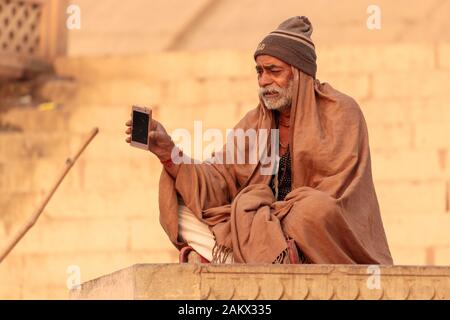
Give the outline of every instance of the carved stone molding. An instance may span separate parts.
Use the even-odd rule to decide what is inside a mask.
[[[85,283],[77,290],[71,291],[71,298],[76,299],[216,299],[224,300],[239,299],[251,300],[266,299],[274,300],[283,299],[291,300],[318,299],[324,300],[329,299],[361,300],[388,299],[402,300],[409,299],[450,299],[450,267],[387,266],[341,265],[219,265],[197,264],[140,264]]]

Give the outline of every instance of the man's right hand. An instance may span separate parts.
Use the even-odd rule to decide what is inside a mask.
[[[156,120],[152,119],[149,127],[148,144],[148,150],[154,154],[162,161],[166,161],[171,159],[171,154],[173,149],[175,145],[171,138],[167,133],[164,127]],[[128,135],[126,139],[126,143],[131,143],[132,121],[130,118],[125,124],[127,128],[125,132]]]

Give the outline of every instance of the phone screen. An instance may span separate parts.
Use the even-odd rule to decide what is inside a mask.
[[[147,144],[148,135],[149,115],[145,113],[139,112],[135,110],[133,110],[132,131],[132,141],[135,141],[143,144]]]

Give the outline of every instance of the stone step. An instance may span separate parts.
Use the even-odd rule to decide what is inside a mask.
[[[431,256],[430,260],[432,260],[436,266],[437,265],[450,266],[450,246],[436,246],[429,250],[429,255]]]
[[[79,105],[73,112],[68,122],[68,131],[77,134],[76,141],[79,138],[83,138],[83,134],[87,133],[94,127],[99,127],[99,133],[95,140],[108,139],[115,135],[117,137],[121,134],[121,143],[125,138],[125,122],[131,118],[131,104],[122,104],[114,106],[105,104],[89,104],[85,105]],[[112,139],[110,143],[115,142]]]
[[[72,103],[84,108],[88,105],[107,106],[118,107],[122,106],[130,108],[133,105],[144,105],[163,108],[170,108],[172,111],[189,107],[213,108],[218,104],[238,104],[245,105],[249,108],[254,108],[258,105],[257,83],[256,78],[251,77],[235,79],[231,78],[218,78],[212,79],[188,79],[152,84],[145,80],[121,79],[117,80],[111,79],[78,85],[77,93],[71,102]],[[360,95],[367,96],[366,91]]]
[[[162,166],[158,159],[143,150],[138,149],[134,150],[124,142],[131,152],[141,151],[139,157],[132,157],[115,159],[113,155],[99,157],[87,159],[83,157],[79,158],[66,177],[65,184],[80,190],[108,190],[121,189],[125,185],[130,184],[137,188],[147,188],[151,186],[159,176]],[[3,192],[8,191],[25,192],[33,190],[44,190],[52,185],[60,175],[66,166],[65,162],[68,157],[64,158],[62,156],[53,158],[44,158],[37,160],[18,160],[6,162],[0,162],[0,167],[2,174],[0,178],[0,188]]]
[[[371,151],[378,152],[388,151],[392,152],[398,149],[417,149],[430,151],[433,150],[443,150],[450,149],[450,141],[448,138],[450,135],[450,127],[448,124],[440,123],[421,123],[416,124],[407,124],[385,125],[381,124],[368,126],[369,140]]]
[[[405,215],[401,214],[393,215],[384,215],[382,216],[385,229],[387,235],[388,243],[393,246],[404,246],[441,247],[450,245],[450,240],[448,236],[448,231],[450,227],[450,213],[435,214],[430,213]]]
[[[380,182],[416,181],[416,182],[434,179],[446,179],[450,178],[450,161],[449,157],[450,149],[422,150],[410,149],[404,150],[380,151],[371,152],[372,168],[372,173],[375,181]]]
[[[0,299],[4,300],[11,299],[21,299],[22,295],[22,291],[21,286],[23,282],[24,273],[24,269],[23,256],[11,253],[0,265]],[[36,272],[32,273],[36,275]]]
[[[389,242],[389,248],[395,265],[432,265],[429,257],[427,254],[429,251],[429,247],[423,246],[417,246],[405,244],[400,245]]]
[[[42,215],[46,219],[85,219],[108,218],[120,218],[129,219],[138,217],[141,218],[151,218],[154,212],[159,212],[158,199],[158,184],[153,182],[149,188],[137,188],[134,183],[130,181],[123,185],[123,190],[99,190],[96,192],[84,189],[74,189],[67,185],[64,181],[53,196],[47,205]],[[42,202],[47,193],[43,192],[31,192],[5,192],[0,197],[0,205],[2,208],[2,220],[5,222],[4,229],[0,230],[0,239],[10,233],[10,229],[18,225],[28,217],[31,216]]]
[[[62,156],[68,157],[70,136],[66,131],[62,132],[56,132],[49,130],[50,131],[26,132],[4,132],[0,133],[0,162],[3,163],[25,160],[38,160],[44,158]],[[64,160],[65,158],[60,159]]]
[[[55,63],[56,70],[59,75],[73,77],[82,82],[92,83],[104,80],[119,79],[134,79],[145,80],[151,84],[170,81],[180,81],[185,77],[194,78],[235,78],[252,76],[256,77],[254,66],[253,53],[248,51],[216,50],[200,51],[195,53],[183,52],[165,52],[140,55],[85,57],[62,57],[57,59]]]
[[[35,225],[17,245],[14,249],[15,253],[20,254],[43,253],[93,252],[97,251],[112,252],[119,250],[126,250],[129,235],[127,220],[106,218],[104,219],[88,219],[66,220],[58,220],[40,219]],[[15,234],[20,225],[18,220],[10,234]]]
[[[369,145],[372,153],[373,152],[383,151],[388,152],[386,151],[392,152],[399,149],[403,150],[406,149],[410,149],[414,147],[414,125],[410,124],[397,124],[395,125],[374,125],[368,126],[368,135]]]
[[[405,213],[405,217],[408,213],[412,214],[426,212],[444,212],[448,211],[448,201],[449,189],[448,182],[444,180],[428,180],[422,181],[380,182],[375,181],[375,187],[381,211],[385,216],[395,213]]]
[[[26,164],[30,163],[51,162],[59,168],[62,168],[65,162],[68,157],[73,157],[78,150],[86,140],[89,126],[84,126],[79,129],[85,131],[82,133],[71,132],[57,133],[38,133],[34,134],[20,133],[4,133],[0,134],[0,163],[4,166],[9,166],[22,161]],[[127,161],[131,160],[142,161],[148,153],[144,150],[132,147],[125,142],[125,125],[122,123],[121,132],[111,133],[100,132],[84,151],[79,159],[94,159],[106,161],[112,157],[115,159]],[[150,161],[154,157],[150,154]]]
[[[419,77],[414,77],[404,72],[377,73],[373,75],[373,97],[383,99],[401,98],[406,99],[410,98],[412,93],[417,98],[446,97],[448,90],[448,84],[450,80],[450,70],[431,70],[427,72],[427,76],[434,81],[424,81]]]
[[[359,103],[369,128],[375,125],[394,125],[417,124],[445,124],[450,122],[450,104],[447,98],[442,97],[435,97],[422,99],[418,98],[399,99],[394,98],[386,99],[369,99]]]
[[[129,157],[130,154],[142,154],[143,151],[131,147],[125,143],[125,123],[130,117],[130,106],[121,106],[104,108],[96,106],[81,108],[74,113],[69,122],[69,127],[71,132],[77,133],[77,137],[71,137],[70,144],[73,153],[82,141],[83,137],[82,132],[87,132],[90,128],[96,126],[101,130],[86,152],[86,158],[103,157],[102,155],[113,155],[116,157]],[[233,128],[246,111],[238,105],[228,104],[217,104],[214,108],[206,108],[194,106],[187,106],[183,108],[172,109],[156,107],[153,118],[161,122],[169,134],[172,135],[176,143],[182,142],[175,137],[180,135],[180,130],[188,131],[185,139],[191,138],[192,143],[190,149],[192,150],[195,139],[201,139],[208,129],[218,129],[223,137],[222,141],[226,142],[226,129]],[[200,121],[198,134],[194,129],[195,121]],[[205,140],[205,148],[209,142]],[[103,116],[106,112],[107,117]]]
[[[4,124],[10,124],[18,129],[13,132],[34,132],[32,133],[41,132],[62,132],[66,131],[70,110],[69,108],[61,107],[56,107],[56,109],[50,110],[41,110],[34,107],[12,108],[6,112],[1,114],[0,120]]]
[[[119,251],[131,251],[145,247],[145,250],[155,250],[159,251],[172,249],[173,246],[160,226],[157,214],[152,217],[151,212],[148,218],[133,219],[112,217],[100,218],[55,219],[40,219],[36,224],[17,245],[14,249],[14,254],[50,254],[89,253],[98,252],[111,253]],[[20,226],[19,221],[17,221],[8,238],[13,234],[15,234]],[[145,220],[150,222],[151,229],[140,227]],[[144,243],[140,243],[144,239],[148,240]]]
[[[450,41],[446,41],[448,42],[442,43],[439,47],[439,57],[438,63],[439,61],[439,67],[449,70],[450,70]]]
[[[417,148],[430,149],[448,149],[450,146],[450,127],[448,123],[444,124],[437,124],[426,123],[422,124],[418,124],[415,129],[415,144]]]
[[[10,299],[14,297],[18,299],[29,297],[40,299],[62,299],[67,298],[68,283],[72,284],[71,279],[76,280],[79,270],[79,278],[81,282],[99,277],[104,274],[123,268],[131,264],[146,262],[159,263],[178,262],[178,251],[174,248],[166,250],[122,251],[108,252],[62,253],[42,254],[38,253],[30,254],[18,254],[14,252],[5,259],[0,266],[0,297]],[[14,287],[20,289],[14,291]]]
[[[71,103],[76,105],[80,108],[86,108],[86,105],[97,105],[104,106],[105,109],[110,106],[125,106],[130,107],[134,104],[139,105],[160,105],[164,99],[163,95],[166,86],[162,83],[156,83],[152,84],[144,80],[122,79],[105,79],[90,83],[78,83],[76,93],[72,98]]]
[[[446,266],[450,266],[450,245],[417,246],[407,244],[397,245],[394,244],[390,246],[391,253],[393,257],[395,265],[425,265]]]
[[[368,73],[374,74],[383,71],[387,72],[398,71],[428,71],[435,68],[436,62],[435,56],[436,52],[440,52],[445,53],[447,42],[443,42],[437,47],[430,43],[417,42],[414,41],[405,43],[388,43],[344,44],[317,43],[316,50],[318,57],[318,79],[323,80],[329,75],[334,73],[341,74]]]

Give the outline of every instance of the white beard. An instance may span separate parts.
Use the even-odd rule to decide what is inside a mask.
[[[281,111],[285,109],[290,107],[292,103],[293,81],[292,78],[289,83],[287,88],[283,88],[276,85],[273,85],[265,87],[259,88],[259,95],[260,99],[264,102],[265,107],[270,110],[277,110]],[[264,93],[274,91],[280,95],[278,97],[270,98],[264,96]]]

